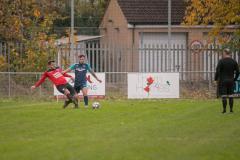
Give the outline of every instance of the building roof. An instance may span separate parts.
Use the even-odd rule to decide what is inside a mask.
[[[88,41],[97,40],[101,38],[103,36],[95,36],[81,35],[78,35],[74,36],[74,41],[79,43],[80,42],[84,42]],[[63,37],[61,38],[56,40],[56,43],[57,45],[68,44],[70,43],[70,38],[68,37]]]
[[[129,24],[137,24],[135,25],[144,24],[168,24],[168,0],[118,0],[118,3],[121,9]],[[172,0],[172,24],[176,25],[181,23],[185,14],[185,11],[187,4],[184,0]]]

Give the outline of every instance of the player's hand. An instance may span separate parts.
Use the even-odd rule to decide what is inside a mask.
[[[74,77],[73,77],[70,78],[74,83],[75,79]]]
[[[31,90],[34,90],[36,87],[35,86],[31,86]]]

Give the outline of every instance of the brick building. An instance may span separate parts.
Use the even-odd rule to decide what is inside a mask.
[[[140,48],[157,47],[163,46],[163,49],[168,43],[168,0],[110,0],[108,6],[106,10],[100,26],[100,32],[103,37],[101,38],[100,42],[104,44],[109,44],[115,46],[126,48]],[[197,44],[206,44],[207,42],[208,33],[213,26],[210,25],[206,26],[187,26],[181,25],[185,14],[185,10],[187,5],[184,0],[172,0],[172,15],[171,19],[172,23],[172,36],[171,43],[177,48],[183,48],[187,50],[193,42],[197,42]],[[136,52],[139,53],[139,49],[138,51],[129,51],[127,60],[132,62],[130,66],[128,66],[128,70],[135,71],[147,71],[139,64],[143,61],[140,54],[135,54]],[[190,63],[187,58],[186,51],[184,51],[183,55],[184,57],[181,63],[183,64]],[[229,32],[232,32],[234,30],[234,26],[229,26]],[[148,69],[146,70],[150,71],[155,72],[159,69]],[[194,57],[189,60],[194,61],[198,57]],[[189,67],[185,66],[184,70],[189,70]],[[159,64],[159,61],[154,62]],[[173,56],[171,61],[174,60]],[[183,70],[183,66],[181,66]]]

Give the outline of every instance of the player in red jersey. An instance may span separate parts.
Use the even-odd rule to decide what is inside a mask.
[[[46,78],[49,78],[56,87],[58,91],[62,93],[67,96],[68,100],[65,101],[64,104],[63,108],[66,108],[72,101],[74,104],[76,109],[77,107],[78,109],[78,104],[75,94],[76,94],[73,87],[69,84],[65,78],[66,77],[70,77],[73,81],[73,77],[72,76],[65,73],[65,74],[60,73],[63,71],[58,67],[55,67],[55,61],[51,60],[52,61],[48,61],[48,70],[44,72],[44,73],[38,82],[36,82],[36,84],[31,87],[32,90],[36,88],[42,84],[44,82]]]

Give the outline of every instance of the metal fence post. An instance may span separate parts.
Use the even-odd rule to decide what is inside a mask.
[[[210,93],[211,87],[211,79],[209,77],[208,82],[208,89]],[[208,74],[210,73],[211,74],[209,71]],[[210,77],[210,76],[211,75],[207,76]]]
[[[42,95],[42,86],[40,85],[39,88],[39,92],[41,98]]]
[[[11,85],[10,87],[11,78],[10,75],[11,77],[10,72],[8,72],[8,96],[10,99],[11,95],[10,89]]]
[[[6,49],[8,49],[7,53],[8,51],[8,96],[10,99],[11,95],[11,89],[10,91],[11,88],[11,84],[10,86],[11,80],[11,79],[10,75],[11,77],[10,72],[10,48],[8,44],[6,44]]]

